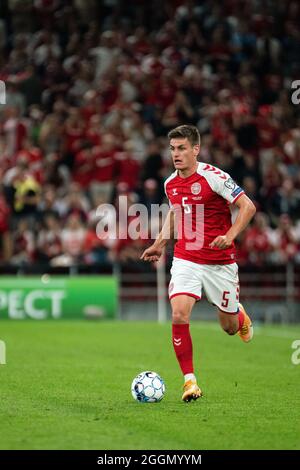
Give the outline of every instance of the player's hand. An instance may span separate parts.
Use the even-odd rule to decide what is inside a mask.
[[[224,236],[219,236],[214,239],[210,244],[209,246],[212,248],[216,247],[217,248],[221,249],[225,249],[229,248],[232,244],[232,239],[228,238],[225,234]]]
[[[162,254],[163,249],[159,248],[153,244],[154,245],[152,245],[144,251],[140,258],[141,259],[145,261],[153,262],[157,262]]]

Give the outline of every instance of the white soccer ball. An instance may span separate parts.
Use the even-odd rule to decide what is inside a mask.
[[[152,371],[144,371],[137,375],[134,379],[131,386],[131,392],[134,399],[140,402],[157,402],[161,401],[165,393],[165,385],[163,379],[156,373]]]

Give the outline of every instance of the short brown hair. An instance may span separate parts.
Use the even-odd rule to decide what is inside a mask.
[[[198,130],[195,126],[191,125],[181,125],[171,130],[168,134],[169,141],[170,140],[174,138],[186,138],[190,142],[191,146],[200,145],[200,135]]]

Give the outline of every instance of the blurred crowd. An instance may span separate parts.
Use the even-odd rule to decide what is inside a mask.
[[[173,170],[166,135],[171,128],[184,123],[196,124],[201,134],[201,160],[213,164],[230,173],[256,204],[257,216],[238,241],[239,263],[259,265],[267,263],[284,264],[290,260],[300,263],[300,106],[291,102],[291,82],[300,78],[300,5],[298,1],[254,0],[153,1],[131,0],[0,0],[0,78],[6,85],[6,105],[0,104],[0,214],[1,262],[21,266],[37,263],[64,266],[138,260],[147,240],[113,239],[109,233],[99,238],[95,229],[102,215],[96,212],[100,204],[109,203],[118,206],[119,195],[126,197],[129,205],[139,201],[148,207],[165,202],[163,182]]]

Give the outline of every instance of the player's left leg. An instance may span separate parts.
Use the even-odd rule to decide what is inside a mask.
[[[235,263],[227,265],[221,265],[205,266],[205,275],[203,279],[203,287],[210,302],[217,306],[220,324],[223,329],[227,334],[232,335],[238,334],[244,342],[249,342],[253,336],[253,329],[251,320],[244,308],[239,302],[239,291],[238,266]]]
[[[253,336],[253,328],[252,323],[250,318],[246,312],[243,306],[239,302],[238,307],[238,311],[235,313],[224,312],[218,308],[218,312],[219,320],[220,324],[224,331],[230,335],[234,335],[237,333],[244,342],[250,342]]]
[[[218,307],[218,312],[219,322],[223,330],[229,335],[234,335],[238,332],[239,328],[239,323],[238,314],[225,312],[221,310]]]
[[[250,342],[253,337],[253,329],[252,322],[249,316],[246,312],[242,304],[240,302],[239,304],[239,315],[238,313],[239,319],[239,329],[238,334],[243,341],[246,342]]]

